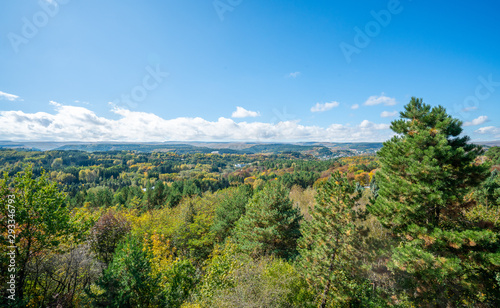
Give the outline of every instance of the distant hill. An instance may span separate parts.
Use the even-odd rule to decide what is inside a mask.
[[[10,148],[30,150],[39,150],[43,151],[52,150],[76,150],[90,152],[123,151],[152,152],[158,151],[163,152],[173,152],[178,154],[197,153],[210,153],[215,152],[221,154],[253,154],[264,153],[269,154],[292,153],[311,154],[315,156],[330,156],[336,153],[350,154],[374,153],[382,147],[382,143],[340,143],[318,142],[276,143],[234,142],[180,142],[146,143],[94,142],[22,142],[0,141],[0,148]]]
[[[488,148],[491,147],[496,146],[500,146],[500,140],[498,141],[481,142],[473,142],[477,144],[482,145]]]
[[[215,149],[204,147],[198,147],[187,144],[160,144],[138,143],[112,144],[102,143],[92,143],[90,144],[78,144],[64,145],[57,148],[54,150],[77,150],[89,152],[123,151],[152,152],[173,152],[178,154],[209,153],[217,151],[221,154],[227,153],[228,154],[234,154],[239,152],[231,149]]]

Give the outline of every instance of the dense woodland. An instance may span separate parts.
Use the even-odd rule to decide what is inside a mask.
[[[1,253],[2,306],[21,307],[402,307],[500,307],[500,147],[484,149],[470,143],[468,137],[462,135],[461,122],[449,116],[441,106],[432,108],[414,97],[390,128],[397,134],[374,156],[358,156],[321,160],[309,154],[294,152],[278,154],[180,154],[165,152],[108,151],[104,152],[0,150],[0,196],[2,200],[0,231],[3,250],[7,252],[15,245],[15,300],[8,299],[11,255]]]

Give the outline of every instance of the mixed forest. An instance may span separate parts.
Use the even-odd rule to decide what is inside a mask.
[[[500,147],[483,148],[473,144],[462,133],[462,123],[448,114],[444,108],[430,106],[413,97],[390,127],[396,133],[376,154],[324,159],[298,152],[237,154],[116,151],[87,152],[76,150],[36,151],[0,149],[0,240],[3,248],[0,257],[1,307],[421,307],[500,307]]]

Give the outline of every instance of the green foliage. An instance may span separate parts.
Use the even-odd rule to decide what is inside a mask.
[[[180,307],[189,297],[197,282],[196,270],[189,260],[177,260],[168,271],[163,274],[168,278],[166,286],[162,291],[165,295],[165,307]]]
[[[296,172],[290,173],[286,173],[282,176],[279,179],[282,184],[288,188],[290,188],[294,185],[298,185],[302,187],[302,188],[306,188],[312,186],[317,179],[319,178],[319,174],[314,172],[300,171]]]
[[[443,306],[474,305],[481,303],[498,304],[500,292],[493,284],[493,276],[499,269],[500,246],[498,232],[472,224],[465,215],[475,203],[470,197],[474,187],[478,186],[488,173],[488,165],[475,164],[475,158],[483,152],[480,148],[468,143],[469,137],[460,135],[462,131],[461,122],[446,114],[445,109],[441,106],[432,108],[420,99],[412,98],[399,119],[393,122],[391,128],[397,135],[385,143],[383,148],[379,151],[381,170],[377,172],[378,198],[370,210],[401,242],[399,246],[393,248],[392,261],[388,264],[395,274],[408,278],[404,285],[419,305]]]
[[[63,252],[66,244],[77,243],[83,239],[83,234],[88,224],[77,225],[73,223],[68,209],[65,205],[65,195],[59,191],[54,182],[50,182],[44,172],[40,177],[34,178],[31,166],[27,166],[12,179],[5,172],[3,177],[0,181],[0,195],[4,204],[0,210],[0,233],[3,247],[14,246],[16,265],[16,302],[21,306],[37,294],[27,292],[37,288],[39,282],[37,272],[30,271],[30,266],[41,262],[45,253],[50,252]],[[6,280],[7,270],[7,264],[2,259],[2,279]],[[12,196],[9,200],[6,196]]]
[[[212,230],[212,226],[214,219],[216,205],[226,198],[228,194],[227,190],[214,193],[207,193],[200,197],[195,197],[185,200],[179,205],[180,211],[179,217],[182,221],[178,228],[172,236],[174,245],[178,248],[180,254],[197,262],[201,262],[207,258],[212,250],[215,242],[215,236]]]
[[[474,145],[466,143],[470,140],[467,136],[459,137],[462,131],[461,122],[448,115],[443,107],[436,107],[431,110],[430,106],[422,103],[420,99],[412,98],[411,102],[406,106],[401,119],[393,122],[391,127],[398,135],[387,141],[379,152],[382,168],[377,174],[377,181],[380,188],[379,197],[376,204],[372,207],[372,211],[377,214],[383,224],[398,233],[405,233],[410,225],[415,223],[421,226],[432,229],[458,217],[466,202],[465,197],[470,191],[471,187],[475,187],[486,177],[487,167],[474,164],[475,158],[482,153],[481,149]]]
[[[494,147],[489,148],[485,155],[489,158],[490,158],[494,165],[500,165],[500,149],[499,145]]]
[[[353,275],[356,271],[356,254],[354,241],[359,241],[360,234],[355,224],[356,220],[360,218],[360,213],[355,210],[356,201],[361,197],[354,184],[349,182],[341,173],[335,172],[329,180],[319,187],[316,197],[316,203],[310,211],[311,220],[304,222],[301,228],[302,236],[299,242],[299,250],[300,254],[299,267],[315,295],[317,303],[324,307],[340,306],[357,304],[355,293],[356,279]]]
[[[51,165],[51,167],[55,169],[60,168],[63,166],[63,162],[62,158],[57,158],[55,159],[54,159]]]
[[[245,212],[247,204],[253,193],[251,185],[242,185],[237,188],[231,190],[227,192],[227,197],[222,200],[216,205],[214,222],[212,226],[212,229],[218,242],[223,242],[231,233],[236,223]]]
[[[91,304],[96,307],[180,307],[188,298],[197,281],[196,270],[188,260],[168,260],[166,264],[152,252],[145,248],[140,239],[134,236],[128,236],[125,241],[120,244],[110,265],[104,270],[103,274],[87,292],[91,300]],[[160,268],[161,272],[154,269]]]
[[[289,196],[289,191],[278,183],[274,182],[270,182],[260,191],[255,193],[248,205],[246,212],[237,223],[235,229],[235,236],[241,250],[256,257],[259,256],[272,255],[287,259],[292,259],[297,255],[296,246],[296,241],[300,237],[299,224],[301,217],[299,210],[294,208]]]
[[[346,157],[336,160],[317,160],[312,155],[289,152],[276,155],[238,155],[111,152],[29,151],[0,150],[0,170],[8,170],[11,176],[22,168],[22,161],[33,163],[31,180],[46,182],[27,185],[6,176],[1,185],[1,196],[17,193],[23,201],[35,209],[16,229],[25,236],[31,230],[33,235],[25,268],[24,299],[17,305],[36,307],[251,307],[386,307],[445,306],[454,307],[499,307],[500,273],[499,237],[500,231],[499,176],[494,170],[487,179],[489,162],[495,160],[495,148],[489,150],[487,164],[480,166],[482,151],[460,135],[460,122],[449,117],[441,107],[432,108],[414,99],[403,114],[403,119],[392,123],[397,135],[380,150],[380,163],[372,156]],[[16,233],[21,265],[28,250],[28,240]],[[5,254],[0,256],[0,277],[5,280],[9,261]],[[7,247],[6,211],[1,210],[2,239]],[[362,199],[358,194],[362,189],[356,181],[365,186],[370,182],[370,190],[364,188]],[[326,149],[315,149],[310,153],[321,152],[328,155]],[[42,166],[51,171],[43,176]]]
[[[158,180],[155,185],[154,187],[155,187],[151,204],[152,209],[153,208],[161,208],[164,204],[166,200],[167,196],[167,191],[165,186],[162,180]]]
[[[100,186],[96,186],[98,187],[93,187],[87,190],[87,193],[85,198],[85,202],[88,202],[89,206],[98,208],[99,207],[110,207],[114,204],[112,204],[113,200],[113,193],[108,187]]]
[[[305,307],[312,307],[313,296],[309,291],[305,281],[291,264],[281,259],[263,258],[254,260],[243,254],[238,254],[236,246],[229,241],[222,249],[217,248],[205,267],[205,274],[193,298],[194,302],[202,307]]]
[[[204,268],[204,275],[198,286],[194,297],[196,301],[205,307],[214,307],[214,299],[220,292],[224,292],[229,289],[235,287],[235,280],[232,274],[233,274],[235,270],[243,265],[241,261],[237,259],[237,247],[233,243],[229,241],[222,247],[217,245],[214,249],[209,259],[206,260]]]
[[[494,170],[486,180],[479,186],[475,192],[475,198],[478,203],[485,206],[500,206],[500,176],[498,170]]]
[[[104,271],[102,277],[98,279],[95,286],[92,286],[88,292],[90,297],[93,299],[92,305],[96,307],[153,307],[158,305],[165,300],[161,295],[160,284],[160,278],[152,275],[151,265],[139,239],[129,236],[119,247],[110,265]]]

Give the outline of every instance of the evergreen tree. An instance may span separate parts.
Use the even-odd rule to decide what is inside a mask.
[[[494,170],[488,178],[481,185],[477,190],[475,194],[476,195],[475,199],[482,205],[487,206],[500,206],[500,178],[498,170]]]
[[[95,286],[88,290],[88,294],[92,300],[92,305],[96,307],[153,307],[164,301],[164,298],[159,285],[160,278],[152,275],[151,263],[140,241],[136,237],[130,236],[120,244],[110,265],[104,270],[103,274],[97,281]]]
[[[488,151],[484,154],[491,160],[494,165],[499,165],[500,163],[500,148],[499,146],[495,146],[488,149]]]
[[[165,202],[166,196],[166,192],[165,186],[162,180],[157,180],[154,187],[153,201],[153,205],[152,203],[153,208],[162,208]]]
[[[215,209],[215,215],[214,222],[211,228],[218,242],[223,242],[230,234],[233,230],[236,223],[245,212],[247,204],[253,192],[251,185],[242,185],[237,188],[231,189],[227,191],[228,197],[223,199],[222,199]]]
[[[146,184],[145,192],[144,196],[146,204],[145,203],[146,210],[149,210],[153,208],[154,206],[154,194],[155,194],[153,186],[149,180],[148,180]]]
[[[376,177],[377,176],[373,175],[372,179],[369,184],[370,190],[373,196],[373,200],[376,200],[378,196],[379,187],[377,183]]]
[[[475,159],[483,152],[480,147],[468,143],[469,137],[461,136],[462,130],[460,121],[449,116],[444,108],[440,106],[432,108],[420,99],[412,98],[401,114],[401,119],[392,122],[391,128],[397,135],[385,143],[379,153],[381,169],[377,174],[377,183],[380,188],[377,199],[371,208],[371,212],[376,215],[381,223],[400,239],[400,245],[394,248],[389,266],[394,272],[402,277],[410,277],[407,282],[408,294],[418,300],[419,305],[446,306],[469,305],[481,302],[499,303],[500,297],[499,288],[494,279],[495,272],[499,271],[500,259],[498,233],[490,229],[484,229],[465,218],[467,210],[475,205],[471,197],[472,190],[486,178],[489,166],[476,164]]]
[[[277,182],[270,182],[260,191],[254,194],[247,207],[246,212],[237,223],[235,229],[235,235],[241,250],[254,256],[272,255],[288,259],[294,258],[297,254],[296,249],[296,241],[300,237],[299,224],[301,217],[298,209],[294,208],[292,202],[289,198],[289,191]]]
[[[360,197],[355,185],[351,183],[337,171],[329,180],[319,187],[316,197],[316,203],[310,212],[312,220],[304,222],[301,228],[302,237],[299,241],[299,249],[300,255],[299,266],[311,287],[317,295],[317,300],[321,307],[341,306],[350,303],[354,305],[352,295],[352,282],[354,278],[351,274],[355,263],[353,259],[354,251],[353,242],[359,234],[355,222],[361,214],[355,210],[356,202]]]

